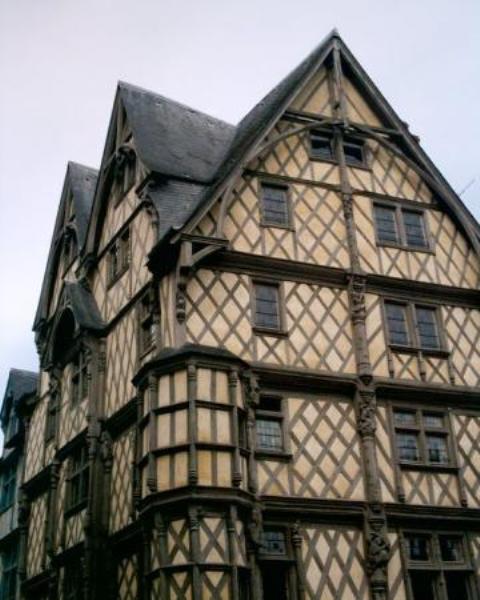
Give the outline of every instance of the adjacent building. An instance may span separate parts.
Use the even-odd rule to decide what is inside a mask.
[[[0,600],[17,600],[19,596],[19,554],[21,543],[21,528],[20,509],[21,501],[19,490],[23,475],[25,434],[20,411],[21,404],[34,401],[37,387],[37,374],[29,371],[14,369],[10,369],[0,413],[0,420],[3,438],[3,450],[0,460]]]
[[[22,490],[26,515],[19,567],[23,598],[238,600],[473,600],[479,597],[480,533],[480,227],[339,36],[335,30],[235,126],[129,84],[119,82],[99,171],[69,162],[34,327],[40,358],[38,396],[23,407],[27,444]],[[439,123],[454,142],[457,123]]]

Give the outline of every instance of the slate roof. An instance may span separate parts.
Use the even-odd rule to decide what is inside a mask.
[[[13,405],[16,406],[20,399],[27,394],[36,393],[38,378],[38,373],[30,371],[12,368],[10,369],[0,413],[0,418],[2,422],[5,417],[5,412],[10,401],[13,400]]]
[[[67,177],[71,187],[75,213],[75,219],[77,230],[79,248],[83,247],[85,240],[89,220],[93,202],[95,189],[97,181],[98,171],[90,167],[70,161],[68,165]]]
[[[149,170],[164,175],[205,183],[211,181],[235,133],[235,127],[227,123],[160,95],[120,81],[119,86],[119,96],[125,108],[139,156]]]
[[[80,327],[91,330],[100,330],[105,326],[92,293],[79,283],[66,282],[64,289],[64,293],[70,303],[75,319]]]

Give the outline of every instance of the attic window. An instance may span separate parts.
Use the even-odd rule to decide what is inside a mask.
[[[311,157],[322,160],[334,160],[334,155],[332,139],[328,134],[315,131],[311,131],[310,135],[311,151]]]
[[[358,166],[365,166],[365,145],[363,141],[349,138],[345,138],[343,145],[345,160],[346,164],[353,167]]]
[[[265,183],[261,185],[262,210],[263,224],[265,225],[279,227],[288,227],[290,223],[290,219],[288,201],[288,187],[274,184],[267,184]]]

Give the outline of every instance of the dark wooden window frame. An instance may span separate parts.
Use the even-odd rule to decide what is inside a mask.
[[[17,475],[17,470],[18,466],[16,460],[4,461],[2,468],[0,498],[0,514],[13,506],[15,499],[15,494]]]
[[[65,508],[65,515],[68,516],[72,515],[86,507],[88,500],[88,494],[90,471],[88,452],[86,445],[79,445],[68,458],[67,471],[67,484]],[[78,486],[78,497],[73,497],[73,485]]]
[[[469,595],[465,600],[474,600],[479,592],[478,585],[475,579],[475,570],[467,532],[440,530],[433,532],[429,530],[417,530],[405,529],[400,532],[401,548],[403,560],[407,573],[407,596],[410,600],[414,599],[411,580],[412,572],[425,576],[429,575],[437,579],[436,590],[436,600],[448,600],[446,588],[445,573],[459,573],[465,575],[467,588]],[[464,560],[460,561],[448,561],[442,560],[440,546],[440,537],[461,538]],[[427,561],[418,561],[410,559],[407,539],[411,537],[419,537],[427,539],[430,547],[430,555]]]
[[[311,129],[309,132],[309,156],[310,160],[330,163],[334,164],[338,164],[335,148],[335,140],[332,132],[320,129]],[[369,163],[369,153],[365,138],[358,136],[345,136],[343,143],[343,149],[346,166],[350,168],[356,168],[370,171],[371,167]],[[322,156],[318,153],[316,156],[311,139],[316,137],[322,139],[330,144],[330,156]],[[351,161],[345,151],[345,146],[355,146],[361,149],[362,158],[361,162]]]
[[[8,543],[3,549],[1,554],[2,568],[2,578],[0,582],[0,600],[15,600],[16,596],[17,586],[18,554],[17,546],[13,543]]]
[[[453,472],[458,473],[459,469],[454,444],[455,442],[448,411],[439,408],[422,406],[421,407],[409,405],[396,404],[390,407],[390,421],[393,433],[393,444],[396,461],[400,468],[414,470],[423,470],[439,472]],[[400,459],[396,436],[403,433],[412,434],[417,437],[417,444],[419,460],[415,461]],[[428,458],[427,436],[437,436],[445,439],[448,456],[448,462],[444,463],[430,462]],[[415,419],[415,424],[400,424],[395,421],[395,414],[400,412],[413,414]],[[443,427],[434,427],[425,425],[424,417],[427,415],[432,415],[441,417],[443,421]]]
[[[89,391],[89,370],[85,352],[80,349],[72,361],[71,386],[71,404],[72,408],[77,406],[88,397]]]
[[[152,289],[147,289],[141,297],[138,304],[137,309],[138,344],[140,358],[141,358],[150,352],[156,345],[155,335],[153,330],[154,320],[155,302]]]
[[[294,231],[293,220],[291,194],[290,186],[284,182],[279,181],[272,178],[263,178],[259,180],[258,189],[258,197],[260,200],[260,216],[261,214],[260,225],[263,227],[285,229],[292,231]],[[269,187],[281,189],[285,191],[286,221],[285,223],[277,223],[268,221],[265,216],[264,199],[264,189]]]
[[[260,402],[255,411],[255,457],[258,459],[275,457],[274,458],[286,460],[290,460],[292,456],[289,450],[287,432],[287,422],[285,405],[285,401],[283,397],[276,394],[262,393],[260,396]],[[257,425],[258,420],[273,421],[280,424],[281,445],[278,449],[262,447],[258,445]],[[261,406],[262,400],[270,400],[279,404],[279,410],[270,410]]]
[[[286,327],[285,298],[284,294],[283,283],[277,280],[265,278],[260,279],[254,278],[251,280],[250,291],[251,299],[252,329],[253,333],[263,335],[268,335],[280,337],[284,337],[289,336]],[[256,285],[263,285],[277,288],[277,294],[278,314],[279,324],[277,328],[271,328],[259,325],[256,322]]]
[[[124,274],[129,269],[130,263],[130,249],[131,245],[130,234],[130,228],[128,227],[119,232],[107,250],[108,288],[112,287]],[[114,265],[114,253],[116,256],[117,266]]]
[[[445,327],[442,318],[440,307],[436,305],[425,302],[415,302],[403,300],[394,297],[386,296],[383,298],[382,315],[386,339],[388,345],[392,351],[411,353],[419,353],[447,358],[450,353],[447,347],[445,331]],[[409,343],[407,345],[392,343],[386,308],[386,304],[394,304],[405,307],[407,331],[409,339]],[[433,311],[439,344],[438,348],[425,347],[421,346],[416,316],[416,308],[425,308]]]
[[[372,211],[374,223],[376,245],[379,247],[390,247],[409,251],[435,254],[432,242],[432,237],[430,233],[426,216],[426,209],[407,202],[403,203],[399,201],[392,201],[372,199]],[[376,207],[386,208],[394,211],[394,216],[398,241],[394,242],[380,239],[377,224],[376,211]],[[426,246],[418,246],[408,244],[406,231],[403,214],[405,212],[413,212],[417,213],[421,216]]]
[[[47,403],[45,422],[45,443],[47,443],[54,439],[55,439],[57,433],[59,410],[58,399],[58,393],[54,393],[48,398]]]

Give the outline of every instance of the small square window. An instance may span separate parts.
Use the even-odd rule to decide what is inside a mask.
[[[411,433],[399,432],[396,436],[398,456],[401,461],[418,462],[420,457],[419,454],[418,437],[416,433]]]
[[[256,422],[256,443],[257,449],[273,451],[283,451],[283,439],[282,424],[281,420],[268,418],[263,416],[261,417],[257,417]]]
[[[344,142],[343,145],[345,160],[346,164],[354,167],[357,166],[365,166],[364,142],[357,140],[352,140],[347,138]]]
[[[416,308],[416,317],[419,340],[421,348],[430,349],[438,349],[440,346],[437,323],[436,310],[433,308],[417,307]]]
[[[402,211],[406,240],[406,245],[412,247],[424,248],[428,247],[425,231],[424,222],[422,213],[403,209]]]
[[[262,552],[270,555],[285,556],[287,552],[286,544],[286,540],[284,531],[278,530],[270,530],[266,529],[263,533],[262,540]]]
[[[459,536],[452,536],[441,535],[439,538],[441,557],[442,561],[447,562],[463,562],[464,558],[464,551],[462,538]]]
[[[444,427],[444,419],[441,414],[427,413],[423,414],[423,421],[425,428],[440,428]]]
[[[310,135],[311,149],[311,156],[314,158],[326,160],[333,160],[334,156],[332,140],[330,136],[314,131],[312,131]]]
[[[411,561],[421,561],[425,562],[430,560],[430,539],[426,536],[409,536],[406,538],[407,546],[408,556]]]
[[[378,240],[381,242],[394,243],[399,243],[399,238],[396,217],[396,212],[395,208],[381,205],[375,205],[374,210],[375,221]]]
[[[394,416],[395,425],[402,426],[416,426],[416,416],[415,412],[405,411],[395,411]]]
[[[279,309],[279,289],[277,285],[259,283],[254,285],[255,299],[255,325],[259,327],[275,330],[279,330],[281,327],[281,323]]]
[[[441,436],[428,434],[426,437],[426,441],[428,457],[428,462],[435,464],[448,464],[449,460],[446,436]]]
[[[262,184],[261,188],[262,192],[262,202],[263,222],[265,225],[278,226],[282,226],[284,227],[289,225],[288,189],[284,186],[269,184]]]
[[[406,346],[410,343],[410,339],[408,331],[406,308],[407,307],[404,305],[388,302],[385,305],[387,321],[390,343]]]

